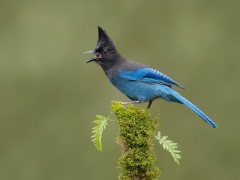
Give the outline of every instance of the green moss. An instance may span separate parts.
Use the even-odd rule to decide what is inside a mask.
[[[152,117],[147,110],[142,109],[133,105],[123,106],[118,102],[114,101],[111,108],[112,111],[117,117],[120,129],[118,138],[117,142],[121,145],[122,149],[122,155],[119,159],[119,166],[121,173],[118,179],[127,180],[153,180],[159,178],[159,168],[155,165],[156,156],[153,150],[153,145],[150,136],[154,134],[154,130],[156,129],[156,117]]]

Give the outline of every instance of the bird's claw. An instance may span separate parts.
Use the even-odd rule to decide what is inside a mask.
[[[127,102],[120,102],[120,104],[124,106],[130,104],[136,104],[141,102],[139,101],[131,101]]]

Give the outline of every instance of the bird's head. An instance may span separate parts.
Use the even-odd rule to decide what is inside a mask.
[[[98,26],[98,39],[97,44],[95,49],[90,51],[85,52],[84,54],[95,54],[95,57],[85,62],[87,63],[95,61],[97,63],[102,66],[106,66],[106,65],[114,63],[114,62],[119,54],[118,53],[116,48],[113,42],[109,36],[107,34],[105,30]]]

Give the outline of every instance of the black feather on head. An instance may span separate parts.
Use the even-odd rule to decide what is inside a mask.
[[[111,39],[107,34],[105,30],[103,30],[99,25],[98,27],[98,38],[97,45],[95,50],[97,51],[101,50],[106,49],[109,51],[116,50],[116,46],[115,45]]]

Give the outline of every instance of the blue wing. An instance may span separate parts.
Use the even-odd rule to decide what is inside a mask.
[[[161,84],[170,85],[175,85],[183,89],[184,89],[181,85],[176,82],[164,74],[160,72],[150,68],[142,68],[137,70],[131,71],[121,71],[120,74],[121,77],[130,81],[140,81],[146,83]]]

